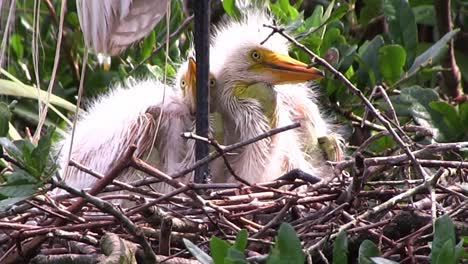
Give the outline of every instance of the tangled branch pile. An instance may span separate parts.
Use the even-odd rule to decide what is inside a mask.
[[[378,242],[382,256],[395,258],[400,260],[417,259],[419,263],[427,259],[430,249],[427,242],[432,241],[433,205],[438,215],[447,214],[453,219],[458,233],[466,233],[468,194],[462,183],[467,181],[467,164],[462,162],[440,162],[424,159],[443,151],[455,151],[467,146],[466,142],[424,146],[413,152],[423,167],[440,167],[428,180],[412,179],[411,166],[406,155],[366,158],[356,154],[355,159],[335,164],[335,172],[338,176],[330,180],[312,184],[296,177],[269,183],[247,186],[240,184],[183,184],[133,156],[134,148],[129,149],[122,159],[88,192],[81,192],[54,181],[54,184],[72,194],[59,196],[39,195],[1,214],[0,226],[2,233],[0,240],[1,263],[10,263],[18,258],[25,260],[33,257],[33,263],[54,263],[58,261],[70,260],[89,263],[121,257],[136,257],[140,260],[154,259],[168,263],[194,263],[182,242],[183,237],[207,250],[209,238],[215,236],[231,241],[242,228],[249,232],[247,256],[258,259],[268,252],[280,223],[289,222],[295,229],[302,242],[303,250],[313,258],[330,257],[333,241],[341,230],[346,230],[351,236],[351,248],[356,248],[362,240],[368,238]],[[106,187],[128,165],[142,171],[154,177],[128,184],[117,181]],[[168,183],[177,189],[167,194],[157,193],[141,186],[156,180]],[[135,206],[123,209],[108,202],[131,201]],[[98,176],[95,172],[73,162],[74,166]],[[351,176],[342,169],[352,165]],[[292,176],[300,176],[300,171],[295,171]],[[432,189],[435,193],[432,201],[430,193]]]

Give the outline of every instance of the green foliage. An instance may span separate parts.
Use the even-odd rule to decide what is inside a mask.
[[[238,263],[249,263],[245,257],[245,250],[247,246],[248,238],[248,234],[246,230],[242,230],[237,234],[235,242],[232,245],[228,242],[213,236],[210,241],[210,245],[211,257],[201,249],[188,240],[184,238],[184,244],[193,256],[202,263],[208,263],[221,264],[226,263],[231,264]],[[278,235],[276,238],[276,242],[266,260],[266,263],[270,264],[291,263],[303,263],[305,260],[300,241],[292,226],[286,223],[282,223],[278,231]]]
[[[0,211],[4,210],[9,206],[19,201],[27,198],[37,192],[39,188],[43,186],[56,170],[56,166],[51,157],[51,147],[54,129],[48,129],[40,139],[37,144],[33,144],[29,139],[24,139],[13,141],[5,137],[0,137],[0,144],[2,148],[2,156],[8,155],[8,160],[12,165],[12,170],[5,173],[2,176],[0,188]]]
[[[464,250],[464,244],[468,244],[468,239],[464,236],[457,245],[456,243],[455,236],[455,227],[448,214],[436,219],[434,226],[434,236],[432,244],[431,264],[447,264],[458,263],[457,261],[462,257],[466,258],[468,254]],[[358,264],[393,264],[398,263],[391,260],[380,257],[379,258],[380,252],[377,246],[371,240],[364,240],[359,246]],[[348,260],[348,247],[346,233],[343,231],[338,234],[335,240],[333,248],[333,264],[346,264]]]
[[[333,264],[347,264],[348,262],[348,244],[347,235],[345,231],[341,231],[338,235],[334,243],[333,250]]]
[[[361,244],[359,248],[359,252],[358,261],[359,264],[372,264],[372,260],[371,259],[372,257],[376,257],[380,255],[379,249],[377,247],[373,242],[369,240],[364,240]]]
[[[463,247],[463,239],[456,245],[455,234],[455,228],[452,221],[448,215],[444,215],[436,220],[434,226],[434,239],[432,243],[431,260],[431,264],[453,264],[457,263],[462,253]]]
[[[302,251],[301,247],[301,243],[294,230],[289,224],[283,223],[280,227],[276,241],[275,245],[272,250],[267,260],[267,264],[294,263],[304,263],[305,259],[304,253]]]

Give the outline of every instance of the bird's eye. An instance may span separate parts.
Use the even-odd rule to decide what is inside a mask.
[[[260,60],[261,58],[260,52],[256,50],[255,50],[251,52],[251,57],[255,60]]]
[[[182,88],[186,88],[185,87],[187,84],[185,80],[181,80],[180,84]]]
[[[216,83],[217,82],[213,79],[210,79],[209,83],[210,87],[214,87]]]

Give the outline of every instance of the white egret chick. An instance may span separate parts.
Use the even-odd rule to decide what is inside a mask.
[[[169,174],[184,168],[195,161],[194,144],[190,141],[181,137],[181,133],[193,130],[194,125],[195,101],[195,61],[191,58],[181,66],[178,72],[175,86],[165,86],[162,82],[155,80],[128,81],[124,84],[118,85],[92,103],[87,113],[80,115],[76,126],[72,151],[70,158],[94,170],[105,174],[115,161],[119,159],[131,144],[135,144],[137,148],[135,155],[140,158],[144,159],[161,170]],[[61,176],[66,184],[79,189],[90,187],[98,180],[94,177],[73,167],[66,164],[70,147],[71,131],[59,144],[60,155]],[[133,169],[123,172],[118,179],[125,182],[136,180],[138,175]],[[159,192],[165,192],[172,188],[162,183],[155,186]],[[187,181],[191,178],[188,174],[182,181]]]
[[[318,138],[329,135],[330,129],[326,121],[322,118],[314,101],[313,92],[304,84],[296,84],[324,77],[322,72],[288,56],[288,48],[287,41],[279,35],[273,35],[262,45],[271,32],[264,24],[272,24],[272,20],[263,13],[258,11],[249,13],[239,21],[229,21],[219,27],[214,35],[211,55],[212,59],[211,68],[217,80],[217,106],[224,119],[225,135],[225,143],[229,144],[252,138],[269,130],[296,122],[301,122],[302,128],[298,131],[288,131],[250,145],[231,156],[230,160],[237,175],[252,183],[273,180],[292,169],[298,168],[313,175],[324,177],[324,171],[331,172],[321,166],[327,166],[318,145]],[[214,181],[234,181],[232,177],[225,176]]]
[[[274,35],[262,45],[262,43],[272,31],[262,25],[273,23],[263,12],[251,12],[239,21],[229,21],[218,28],[214,34],[211,55],[211,69],[217,81],[216,96],[217,109],[223,116],[225,140],[226,145],[252,138],[273,128],[291,124],[296,120],[308,122],[305,115],[296,111],[314,111],[301,105],[295,105],[295,94],[276,85],[287,83],[300,83],[310,80],[322,78],[322,72],[288,56],[288,46],[286,40],[278,35]],[[316,176],[322,169],[311,165],[309,155],[305,150],[304,141],[298,131],[288,131],[250,145],[241,150],[235,155],[230,156],[230,160],[237,175],[252,183],[269,181],[294,168],[298,168]],[[214,181],[233,181],[233,177],[225,176]],[[290,85],[287,89],[305,89],[300,86]],[[321,118],[315,113],[307,116],[307,118]],[[310,105],[314,101],[310,101],[305,104]]]

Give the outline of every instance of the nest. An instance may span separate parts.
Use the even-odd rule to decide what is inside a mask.
[[[249,232],[248,246],[246,252],[248,258],[260,260],[266,256],[274,242],[278,226],[283,222],[288,222],[293,226],[301,241],[304,252],[312,259],[326,262],[325,258],[331,259],[333,242],[340,231],[345,230],[350,240],[350,257],[357,253],[357,248],[364,239],[369,239],[378,244],[383,257],[392,257],[403,263],[426,263],[430,252],[428,242],[432,240],[432,225],[435,215],[448,214],[454,222],[458,233],[466,233],[467,213],[467,193],[463,186],[467,179],[467,166],[462,161],[443,165],[420,159],[421,167],[438,167],[427,171],[428,179],[410,179],[412,167],[406,154],[374,158],[367,158],[357,155],[352,159],[333,164],[335,168],[335,177],[317,182],[312,178],[303,177],[299,170],[290,173],[282,180],[249,186],[242,183],[211,184],[181,183],[177,178],[167,175],[134,156],[135,147],[131,146],[115,165],[103,176],[73,161],[72,165],[101,179],[91,190],[79,191],[52,179],[52,186],[67,190],[70,194],[53,196],[46,194],[37,195],[0,214],[0,245],[1,264],[22,261],[36,263],[55,263],[67,260],[78,263],[95,263],[99,261],[116,262],[116,257],[129,256],[142,263],[155,258],[157,262],[172,263],[198,263],[184,246],[183,239],[187,239],[208,252],[209,239],[213,236],[232,241],[241,228]],[[129,166],[153,176],[133,183],[120,182],[114,179]],[[416,157],[424,153],[460,149],[467,142],[430,145],[420,149]],[[162,180],[176,189],[170,193],[164,194],[155,192],[146,186]],[[193,169],[222,154],[218,154],[196,163]],[[132,206],[124,208],[118,206],[122,201],[131,202]]]

